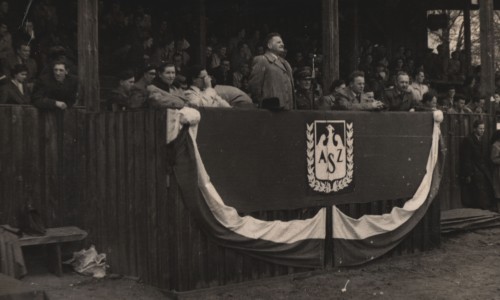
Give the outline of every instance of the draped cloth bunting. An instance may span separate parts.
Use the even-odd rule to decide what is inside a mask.
[[[196,125],[199,120],[199,115],[196,110],[185,108],[176,114],[168,114],[172,119],[167,122],[191,124],[191,127],[171,126],[167,131],[170,136],[178,136],[171,144],[175,152],[174,173],[180,188],[183,200],[187,208],[194,216],[202,229],[222,246],[242,251],[248,254],[273,263],[291,266],[318,268],[323,266],[324,242],[325,238],[326,208],[322,209],[312,218],[306,220],[278,221],[264,221],[248,216],[240,217],[234,208],[226,206],[211,183],[202,161],[196,145]]]
[[[341,212],[337,207],[333,206],[333,231],[335,258],[335,264],[339,266],[347,266],[358,265],[383,255],[398,245],[403,239],[418,223],[424,216],[438,192],[443,170],[443,154],[439,152],[440,138],[440,123],[444,117],[440,110],[434,113],[434,124],[431,148],[426,167],[426,173],[413,197],[405,202],[403,207],[394,207],[390,213],[381,215],[365,215],[357,219],[350,218]]]
[[[226,205],[211,182],[204,165],[196,143],[197,126],[200,120],[199,112],[188,107],[181,110],[168,112],[167,129],[169,147],[174,152],[173,169],[185,206],[195,218],[202,229],[220,245],[247,253],[249,255],[277,264],[290,266],[320,268],[324,266],[324,245],[326,237],[326,208],[321,208],[314,217],[304,220],[280,221],[264,221],[248,216],[240,216],[235,208]],[[426,168],[426,173],[415,195],[401,208],[395,209],[389,214],[378,216],[364,216],[359,219],[352,219],[341,213],[334,205],[333,210],[333,228],[334,248],[337,265],[356,265],[382,255],[397,245],[401,240],[421,219],[438,191],[440,175],[438,170],[439,128],[439,119],[443,117],[437,113],[435,117],[431,150]]]

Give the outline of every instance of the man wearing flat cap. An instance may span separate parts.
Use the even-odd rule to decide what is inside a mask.
[[[265,102],[269,101],[276,102],[279,109],[290,110],[295,108],[294,101],[294,89],[292,69],[289,63],[282,57],[286,51],[281,36],[277,33],[270,33],[266,39],[267,50],[265,54],[257,56],[254,58],[249,81],[249,88],[253,101],[257,103],[261,106],[266,106]]]

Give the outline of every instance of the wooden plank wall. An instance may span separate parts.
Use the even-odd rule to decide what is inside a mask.
[[[94,243],[98,251],[106,253],[112,272],[140,277],[144,282],[167,290],[184,291],[288,274],[307,270],[270,264],[215,244],[203,233],[184,206],[175,180],[169,173],[165,140],[166,113],[158,111],[147,111],[108,113],[88,113],[77,109],[56,113],[39,112],[32,106],[0,106],[0,224],[7,223],[16,224],[16,212],[25,201],[30,200],[39,208],[48,226],[77,225],[88,231],[87,246]],[[446,116],[442,129],[448,151],[442,188],[438,200],[433,203],[427,215],[389,256],[428,250],[438,245],[440,240],[439,219],[441,209],[456,207],[459,194],[459,183],[455,175],[458,161],[458,144],[468,132],[475,116]],[[389,212],[394,206],[403,206],[404,200],[389,200],[363,204],[342,205],[342,210],[353,217]],[[251,215],[265,220],[305,218],[315,213],[315,209],[292,211],[258,212]],[[327,243],[327,268],[331,266],[334,254],[331,243]],[[490,125],[487,134],[492,134]]]

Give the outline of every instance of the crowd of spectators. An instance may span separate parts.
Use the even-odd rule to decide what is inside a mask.
[[[106,98],[105,108],[112,110],[137,109],[147,107],[166,107],[168,102],[178,108],[178,102],[169,100],[164,103],[158,100],[159,94],[151,92],[151,86],[172,94],[188,105],[256,107],[260,105],[250,89],[250,78],[256,57],[266,53],[265,37],[270,31],[268,25],[241,27],[231,32],[209,32],[205,51],[205,65],[199,66],[199,59],[192,58],[200,51],[196,41],[191,40],[165,17],[151,14],[141,6],[133,6],[117,2],[107,3],[99,1],[100,71],[116,78],[116,84]],[[294,109],[353,110],[397,110],[406,111],[439,109],[451,113],[485,113],[489,96],[479,94],[480,68],[474,68],[472,74],[467,74],[464,50],[454,51],[449,58],[444,45],[438,45],[436,54],[431,48],[423,54],[403,45],[391,50],[384,45],[365,40],[358,50],[358,64],[349,78],[335,79],[330,87],[320,86],[323,58],[318,38],[297,32],[297,36],[284,36],[287,46],[281,56],[290,63],[293,76]],[[0,1],[0,59],[3,83],[0,103],[32,103],[41,108],[58,107],[55,103],[67,101],[52,101],[40,100],[40,89],[55,88],[49,81],[66,82],[58,87],[64,90],[63,95],[76,95],[65,106],[73,106],[77,101],[75,46],[76,32],[71,35],[60,26],[61,17],[51,0],[43,0],[36,4],[30,19],[25,20],[19,28],[9,12],[8,1]],[[434,90],[434,82],[448,82],[445,90]],[[62,64],[64,79],[59,75]]]

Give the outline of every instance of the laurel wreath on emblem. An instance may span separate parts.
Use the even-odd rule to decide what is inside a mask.
[[[346,134],[347,138],[346,143],[346,176],[341,179],[338,179],[331,182],[317,180],[314,174],[314,146],[314,123],[306,124],[307,130],[307,149],[308,179],[309,184],[312,189],[319,192],[328,193],[340,191],[348,186],[352,182],[354,170],[353,149],[353,122],[350,123],[346,123]]]

